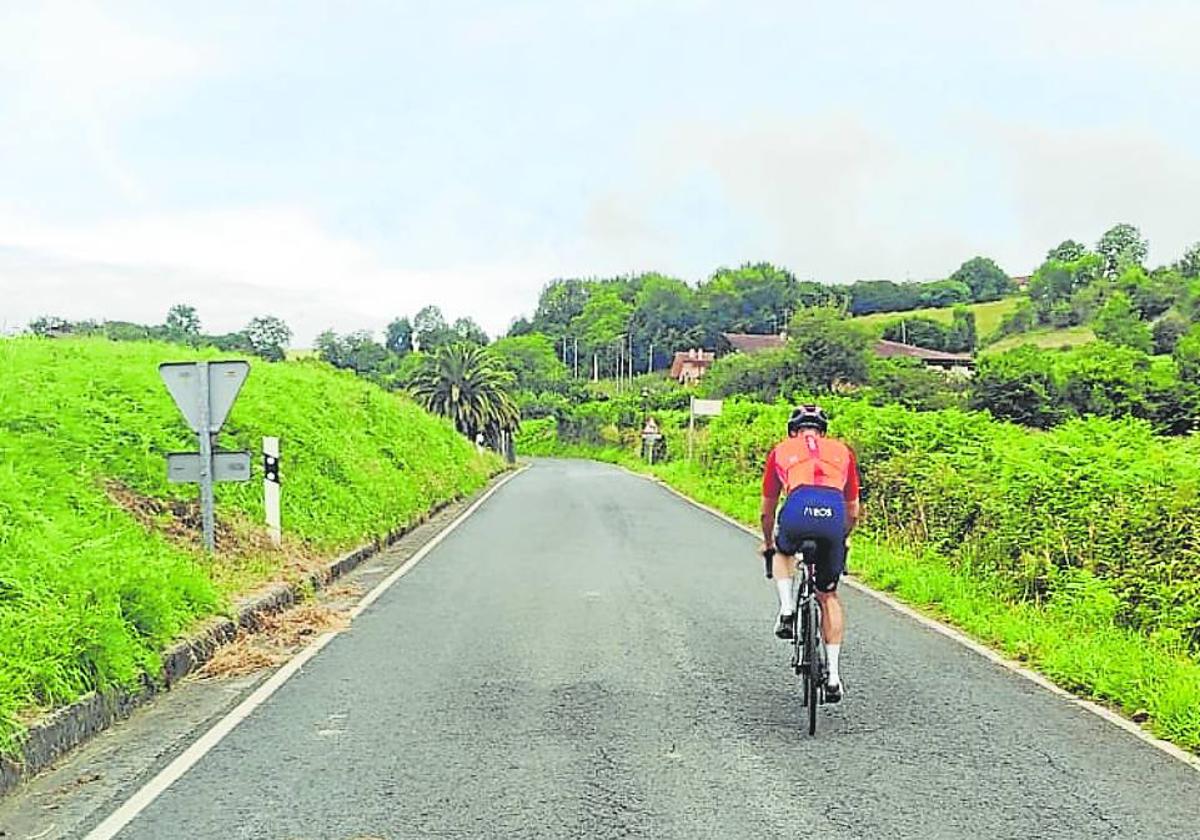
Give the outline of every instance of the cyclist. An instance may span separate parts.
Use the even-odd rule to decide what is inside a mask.
[[[829,672],[825,695],[828,702],[837,702],[843,697],[838,660],[844,633],[844,616],[837,592],[838,581],[845,568],[847,537],[860,520],[859,480],[855,455],[845,443],[825,436],[829,421],[820,406],[807,405],[794,408],[787,423],[788,438],[773,448],[767,459],[762,486],[762,554],[767,557],[773,549],[772,568],[781,606],[774,633],[781,639],[795,638],[796,622],[792,578],[796,568],[795,555],[804,539],[815,540],[818,550],[815,568],[817,596],[822,608],[822,634],[826,644]],[[781,493],[786,497],[779,514],[776,532],[776,514]]]

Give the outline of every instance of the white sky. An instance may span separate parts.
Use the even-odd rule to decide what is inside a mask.
[[[1115,221],[1135,222],[1151,240],[1151,261],[1170,262],[1200,236],[1200,49],[1200,2],[846,2],[457,2],[58,3],[9,1],[0,7],[0,330],[14,331],[39,314],[160,322],[173,302],[195,304],[208,331],[236,330],[256,314],[277,314],[292,324],[302,347],[323,329],[381,328],[390,319],[435,302],[452,318],[469,314],[494,334],[534,307],[539,288],[551,278],[658,270],[696,281],[720,266],[765,258],[822,281],[943,277],[977,252],[992,256],[1013,274],[1029,272],[1052,245],[1069,236],[1091,243]]]

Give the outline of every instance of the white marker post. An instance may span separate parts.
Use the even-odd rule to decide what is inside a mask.
[[[264,501],[265,515],[268,532],[273,544],[279,548],[282,544],[281,511],[280,444],[278,437],[263,437],[264,488]]]

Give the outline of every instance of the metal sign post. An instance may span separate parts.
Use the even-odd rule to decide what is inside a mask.
[[[172,453],[167,456],[168,480],[174,482],[196,482],[200,484],[201,512],[204,546],[210,552],[215,549],[214,480],[244,481],[249,479],[249,453],[214,452],[214,442],[249,372],[249,363],[242,361],[202,362],[160,364],[160,375],[188,424],[197,435],[199,443],[199,453]]]

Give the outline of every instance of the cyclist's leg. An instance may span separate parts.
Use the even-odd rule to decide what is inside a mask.
[[[817,597],[822,607],[822,633],[827,645],[841,645],[844,635],[844,614],[837,590],[839,580],[844,570],[845,557],[843,544],[840,540],[825,537],[818,540],[818,559],[816,565],[816,575]]]
[[[782,639],[795,639],[796,616],[795,612],[794,577],[796,570],[795,554],[799,546],[793,539],[792,534],[785,528],[781,527],[776,534],[776,552],[773,558],[772,570],[779,600],[779,614],[775,626],[775,635]]]
[[[795,557],[791,554],[786,554],[777,550],[773,559],[773,579],[775,580],[780,601],[780,615],[792,614],[794,610],[793,583],[796,564]]]
[[[793,615],[795,610],[793,585],[796,568],[796,555],[800,547],[800,535],[788,525],[788,507],[796,504],[796,499],[794,494],[785,501],[775,536],[776,552],[773,559],[773,577],[776,583],[780,601],[780,615]]]

